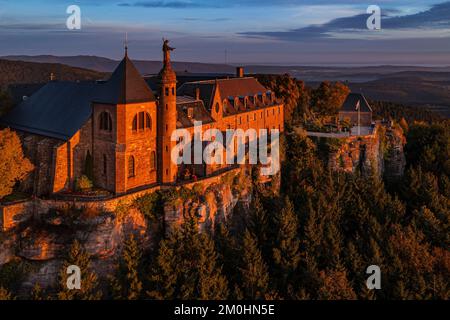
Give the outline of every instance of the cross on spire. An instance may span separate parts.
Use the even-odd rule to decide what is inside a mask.
[[[125,35],[124,47],[125,51],[125,56],[129,55],[128,54],[128,32],[126,32]]]

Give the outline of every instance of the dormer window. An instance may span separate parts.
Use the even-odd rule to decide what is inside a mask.
[[[188,118],[192,119],[194,115],[194,109],[191,107],[187,109]]]

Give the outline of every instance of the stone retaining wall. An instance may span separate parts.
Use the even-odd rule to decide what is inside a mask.
[[[163,188],[173,188],[177,186],[162,186],[158,185],[153,187],[109,199],[83,200],[67,200],[45,199],[36,198],[36,199],[0,206],[0,230],[4,232],[10,230],[22,222],[35,215],[46,213],[51,209],[63,209],[69,207],[80,209],[86,209],[101,212],[114,212],[119,205],[129,205],[137,198]],[[236,168],[214,176],[183,184],[182,186],[190,189],[195,185],[200,183],[205,186],[220,183],[222,176],[229,174],[236,174],[240,172],[241,168]]]

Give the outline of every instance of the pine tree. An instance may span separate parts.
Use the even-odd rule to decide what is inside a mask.
[[[174,299],[177,283],[177,278],[178,276],[176,272],[177,264],[177,258],[175,254],[175,246],[178,239],[181,241],[179,234],[179,230],[175,230],[170,235],[169,239],[160,241],[158,254],[151,270],[149,279],[150,285],[150,290],[146,292],[148,296],[153,299],[166,300]]]
[[[150,282],[152,290],[148,291],[148,295],[152,298],[161,299],[226,299],[228,296],[228,284],[217,261],[217,255],[212,239],[205,233],[201,234],[198,230],[197,219],[193,218],[187,218],[180,227],[173,230],[168,239],[161,242],[158,255],[151,273]]]
[[[224,275],[222,275],[222,268],[217,265],[217,255],[214,246],[214,242],[205,233],[200,237],[203,239],[198,264],[198,299],[205,300],[215,300],[226,299],[228,296],[228,284]]]
[[[273,249],[273,256],[276,269],[276,278],[279,283],[279,290],[286,294],[288,284],[293,282],[292,278],[298,266],[300,259],[300,242],[297,237],[298,223],[292,203],[287,196],[283,208],[278,219],[278,231],[275,243],[275,247]]]
[[[236,265],[238,264],[239,254],[235,238],[231,235],[229,230],[225,223],[216,224],[214,235],[213,234],[216,251],[218,255],[217,260],[218,265],[221,265],[223,269],[223,273],[227,276],[228,281],[229,279],[229,284],[236,283]]]
[[[57,295],[59,300],[100,300],[102,295],[98,288],[98,279],[96,274],[90,270],[90,265],[89,256],[82,247],[82,245],[75,239],[70,249],[66,260],[63,264],[60,274],[60,290]],[[67,278],[68,280],[67,268],[72,265],[79,266],[81,273],[81,289],[69,289],[67,286]]]
[[[119,299],[134,300],[139,299],[142,291],[142,282],[139,278],[140,270],[140,266],[142,254],[137,242],[131,233],[130,236],[125,240],[122,254],[122,258],[120,262],[116,277],[112,284],[114,298]]]
[[[352,300],[356,299],[356,295],[353,290],[351,284],[349,283],[345,269],[338,265],[335,269],[330,269],[326,271],[321,271],[319,275],[321,280],[322,284],[318,291],[318,299],[323,300]]]
[[[265,258],[268,258],[272,256],[272,253],[270,249],[269,236],[269,220],[258,193],[253,193],[253,198],[250,206],[250,210],[247,225],[249,230],[256,238],[257,242],[260,247]]]
[[[268,290],[269,276],[267,267],[262,257],[261,251],[258,247],[256,239],[247,229],[244,234],[242,249],[242,265],[240,269],[241,273],[241,279],[243,294],[246,299],[262,299]]]

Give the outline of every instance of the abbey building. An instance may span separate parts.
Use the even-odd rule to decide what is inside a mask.
[[[273,94],[252,77],[245,77],[241,68],[235,77],[187,82],[177,87],[177,75],[171,66],[171,50],[166,40],[163,47],[164,59],[163,67],[158,76],[157,87],[155,93],[130,60],[127,53],[107,82],[69,82],[51,81],[42,87],[0,120],[0,125],[16,130],[22,139],[25,153],[35,165],[35,170],[23,187],[37,196],[73,190],[76,181],[83,175],[88,175],[96,186],[116,194],[122,194],[141,188],[158,184],[175,184],[191,177],[199,178],[212,174],[218,170],[226,170],[226,164],[193,166],[177,165],[171,160],[171,151],[177,141],[170,141],[173,130],[183,128],[193,132],[194,122],[202,121],[202,131],[215,128],[221,131],[228,129],[278,129],[283,132],[284,116],[283,106]]]

